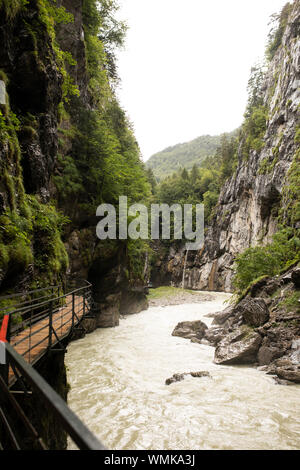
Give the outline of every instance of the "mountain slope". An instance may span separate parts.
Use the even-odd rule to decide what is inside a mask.
[[[181,168],[191,169],[195,163],[198,167],[206,157],[213,155],[220,144],[221,136],[217,136],[203,135],[189,142],[183,143],[167,148],[162,151],[157,153],[151,157],[146,163],[147,168],[151,168],[157,179],[160,180],[177,171]]]

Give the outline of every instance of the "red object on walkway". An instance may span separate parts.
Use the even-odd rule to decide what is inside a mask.
[[[10,315],[6,314],[3,319],[1,328],[0,333],[0,341],[5,342],[7,342],[6,336],[7,338],[7,333],[9,318],[9,316]]]

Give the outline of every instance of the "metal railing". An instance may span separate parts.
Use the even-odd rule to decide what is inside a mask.
[[[66,293],[62,293],[62,286],[55,286],[28,292],[25,298],[23,294],[17,294],[0,298],[1,300],[14,301],[14,304],[0,309],[0,317],[7,318],[7,339],[14,348],[31,364],[36,363],[45,353],[49,349],[53,348],[56,344],[60,344],[63,339],[70,334],[70,331],[80,324],[81,320],[90,311],[91,303],[91,285],[86,281],[86,285],[72,290]]]
[[[91,304],[91,285],[85,281],[85,285],[63,294],[61,286],[40,289],[23,294],[17,294],[3,298],[9,302],[13,301],[13,305],[0,309],[3,319],[0,334],[1,347],[5,346],[5,363],[0,366],[0,449],[13,449],[17,450],[31,448],[45,450],[47,446],[37,429],[36,423],[40,416],[31,417],[35,408],[34,402],[28,407],[29,402],[38,399],[67,435],[83,450],[102,450],[106,448],[100,442],[70,409],[64,401],[32,366],[48,351],[65,350],[62,342],[74,329],[80,325],[82,319],[89,315]]]
[[[8,361],[22,380],[25,395],[30,393],[28,386],[31,388],[31,392],[36,392],[40,400],[44,403],[48,410],[58,421],[64,431],[68,434],[81,450],[104,450],[105,448],[102,444],[80,420],[70,409],[64,401],[40,375],[37,371],[28,364],[14,349],[8,342],[5,347]],[[11,423],[11,411],[8,415],[5,411],[5,405],[12,405],[16,415],[26,429],[27,433],[31,440],[33,447],[37,449],[46,450],[47,446],[28,417],[16,398],[14,394],[9,388],[4,378],[0,374],[0,388],[1,394],[0,418],[6,432],[6,441],[3,447],[19,450],[24,449],[24,436],[20,436],[14,429]],[[28,437],[26,439],[28,443]]]

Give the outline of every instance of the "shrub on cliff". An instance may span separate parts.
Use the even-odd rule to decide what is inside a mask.
[[[282,270],[295,262],[300,260],[300,244],[299,233],[290,228],[283,228],[274,235],[272,243],[265,246],[261,246],[251,247],[235,258],[235,268],[236,272],[233,284],[239,294],[243,291],[254,281],[260,277],[266,275],[271,276],[278,275]]]
[[[282,9],[280,14],[274,14],[272,17],[273,22],[275,25],[271,30],[269,36],[269,41],[268,41],[266,54],[268,59],[272,60],[275,55],[276,51],[278,50],[281,45],[285,29],[287,25],[288,19],[292,9],[292,5],[288,2]]]

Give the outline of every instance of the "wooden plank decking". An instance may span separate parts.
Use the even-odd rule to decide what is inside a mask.
[[[11,338],[10,343],[19,354],[23,356],[28,363],[33,364],[46,352],[49,346],[49,315],[47,317],[30,326]],[[72,325],[72,296],[67,296],[66,301],[66,305],[60,308],[57,312],[53,313],[52,320],[52,325],[55,332],[52,332],[52,346],[58,343],[58,339],[60,340],[66,337],[70,332]],[[82,319],[84,312],[83,297],[79,296],[75,296],[74,301],[74,308],[77,318],[74,319],[74,327]],[[13,381],[13,373],[11,369],[9,372],[9,381]]]

